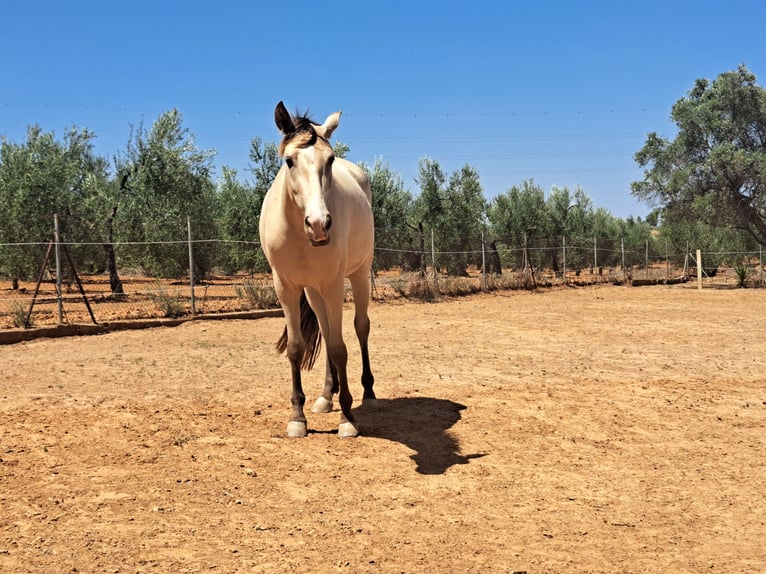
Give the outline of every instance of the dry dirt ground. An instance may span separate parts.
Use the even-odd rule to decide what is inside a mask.
[[[486,295],[432,304],[375,303],[372,307],[371,353],[381,402],[377,409],[358,413],[363,437],[341,440],[334,434],[339,414],[309,415],[310,435],[304,439],[282,438],[290,410],[287,360],[272,351],[283,320],[195,321],[176,327],[29,342],[0,347],[0,572],[455,572],[766,572],[766,339],[763,335],[766,297],[764,290],[697,290],[688,286],[635,288],[606,286]],[[358,349],[350,335],[351,313],[345,314],[355,395],[360,398]],[[322,367],[305,378],[311,401],[319,391]]]

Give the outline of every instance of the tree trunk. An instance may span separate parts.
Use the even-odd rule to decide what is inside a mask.
[[[420,257],[419,265],[421,279],[422,278],[426,277],[427,273],[426,262],[425,239],[425,235],[423,223],[421,221],[418,225],[419,241],[420,252],[419,259]]]
[[[497,241],[493,240],[490,245],[489,272],[494,273],[502,274],[501,260],[499,254],[497,245]]]
[[[107,232],[109,242],[103,245],[106,256],[107,269],[109,274],[110,286],[112,294],[124,294],[124,288],[118,274],[115,251],[114,250],[113,224],[117,211],[117,205],[115,204],[112,209],[110,217],[107,220]]]

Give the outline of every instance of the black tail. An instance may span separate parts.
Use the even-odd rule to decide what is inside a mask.
[[[309,305],[305,292],[301,294],[300,305],[301,316],[300,325],[302,335],[306,343],[306,347],[304,353],[301,364],[302,370],[311,370],[321,350],[321,333],[316,315],[310,305]],[[286,352],[288,339],[287,334],[287,326],[276,344],[276,349],[279,354]]]

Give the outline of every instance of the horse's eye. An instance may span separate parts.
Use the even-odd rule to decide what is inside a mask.
[[[285,159],[285,162],[288,167],[288,168],[292,168],[294,164],[293,159],[288,157],[288,158]]]

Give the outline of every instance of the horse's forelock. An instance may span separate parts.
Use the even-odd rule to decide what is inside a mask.
[[[288,146],[292,146],[300,148],[310,147],[316,143],[318,136],[314,124],[310,118],[306,114],[292,118],[296,129],[294,132],[285,136],[281,142],[279,152],[283,157]]]

